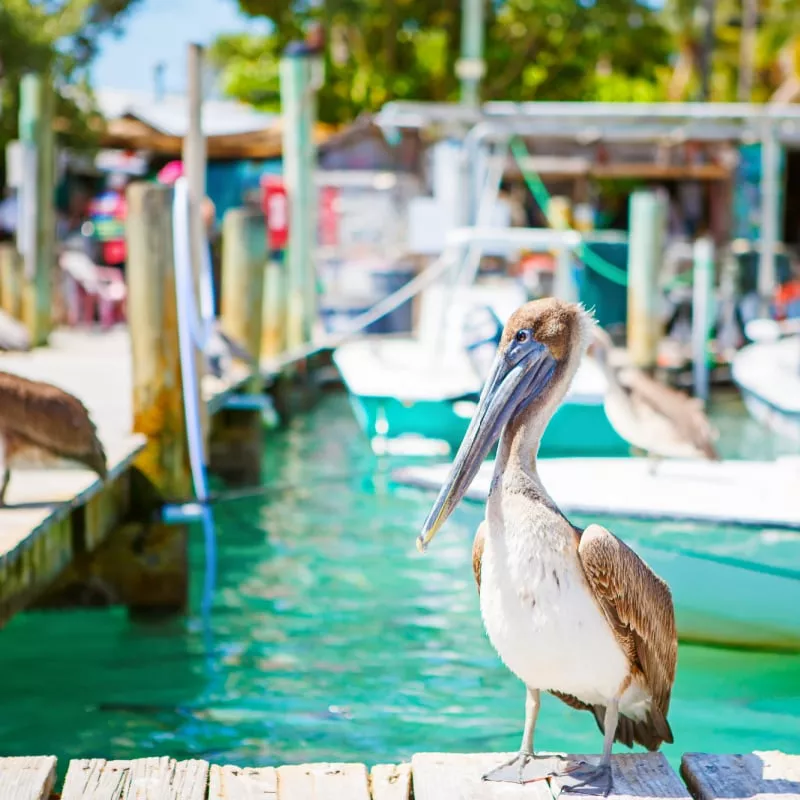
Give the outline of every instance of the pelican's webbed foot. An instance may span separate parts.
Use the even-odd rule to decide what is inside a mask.
[[[482,776],[483,781],[509,782],[523,784],[529,782],[546,779],[558,773],[558,766],[557,759],[552,756],[539,756],[529,752],[521,751],[512,758]]]
[[[591,764],[584,761],[571,763],[557,776],[561,787],[560,791],[566,793],[591,795],[595,796],[599,794],[607,796],[611,793],[613,786],[612,771],[611,764],[602,761],[598,764]]]

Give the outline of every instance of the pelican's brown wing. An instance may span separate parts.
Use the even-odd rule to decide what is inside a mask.
[[[10,442],[26,447],[32,446],[55,456],[74,460],[87,466],[104,478],[106,474],[106,459],[104,450],[87,410],[78,398],[50,384],[29,380],[13,374],[0,371],[0,430]]]
[[[636,722],[621,716],[616,738],[626,743],[637,742],[651,750],[657,749],[663,741],[672,742],[672,734],[667,718],[677,659],[677,637],[671,593],[667,585],[623,542],[599,525],[590,525],[581,535],[578,550],[581,563],[590,588],[624,652],[632,665],[633,677],[647,685],[652,697],[651,709],[645,722]],[[592,709],[600,722],[597,709]]]
[[[629,395],[634,406],[638,401],[645,404],[658,414],[668,419],[680,435],[711,460],[719,460],[719,456],[714,444],[716,432],[707,417],[700,402],[679,391],[660,383],[642,371],[632,368],[626,368],[619,371],[618,376],[619,383]]]
[[[478,590],[480,593],[482,556],[483,555],[486,521],[484,520],[479,526],[473,541],[472,556],[472,562],[473,570]]]

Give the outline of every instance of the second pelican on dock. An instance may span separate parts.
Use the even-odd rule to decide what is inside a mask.
[[[584,785],[608,794],[612,787],[611,754],[614,740],[630,746],[637,742],[652,751],[673,739],[667,716],[677,657],[677,637],[670,589],[630,548],[603,527],[593,524],[581,531],[567,520],[544,489],[537,472],[536,457],[541,436],[569,388],[596,323],[581,306],[551,298],[527,303],[508,320],[478,407],[446,481],[424,525],[418,544],[424,549],[460,501],[494,443],[500,441],[485,516],[473,543],[473,564],[483,620],[489,639],[506,665],[527,687],[525,726],[519,754],[485,775],[486,780],[524,782],[560,775],[568,792]],[[534,755],[534,734],[542,691],[548,691],[572,707],[591,712],[604,735],[603,755],[597,765],[581,762],[559,765],[557,758]]]
[[[48,383],[33,381],[11,373],[0,371],[0,506],[4,506],[12,465],[15,460],[26,455],[46,462],[55,459],[64,459],[80,463],[95,472],[103,480],[107,475],[106,454],[86,408],[78,398]]]
[[[594,326],[590,347],[605,373],[608,383],[605,407],[609,421],[620,437],[652,458],[654,467],[660,458],[702,458],[716,461],[721,460],[714,444],[717,434],[704,411],[702,402],[670,387],[664,385],[640,370],[630,366],[617,367],[610,362],[612,343],[607,333],[598,326]]]

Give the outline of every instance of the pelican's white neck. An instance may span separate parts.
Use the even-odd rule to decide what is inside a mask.
[[[496,474],[506,472],[520,471],[538,482],[536,459],[543,434],[552,417],[562,402],[578,369],[584,350],[582,336],[566,359],[556,368],[550,386],[534,401],[508,423],[501,434],[496,461]]]

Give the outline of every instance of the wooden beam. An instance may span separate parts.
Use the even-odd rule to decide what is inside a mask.
[[[411,800],[411,766],[408,762],[400,765],[375,765],[370,772],[370,788],[372,800]]]
[[[61,796],[62,800],[182,800],[205,800],[209,766],[207,762],[200,760],[177,761],[167,757],[154,757],[125,761],[114,761],[102,759],[81,759],[70,761]]]
[[[365,765],[354,763],[317,763],[294,766],[282,766],[277,769],[278,778],[279,796],[288,800],[332,800],[336,798],[351,800],[370,800],[368,775]]]
[[[211,766],[209,782],[208,800],[277,800],[278,794],[277,770],[271,767],[259,768],[243,768],[229,765],[223,766]]]
[[[42,757],[0,757],[0,797],[10,800],[47,800],[56,781],[56,759],[53,755]]]
[[[780,796],[782,800],[800,800],[800,755],[789,755],[778,752],[755,752],[750,754],[736,755],[713,755],[697,753],[684,754],[681,761],[680,773],[695,800],[717,800],[721,798],[748,798],[752,800],[766,800]]]
[[[715,164],[691,165],[661,165],[654,163],[613,163],[604,165],[598,164],[592,165],[589,171],[590,176],[596,179],[630,179],[665,180],[696,180],[719,181],[731,179],[731,171],[726,167]]]

